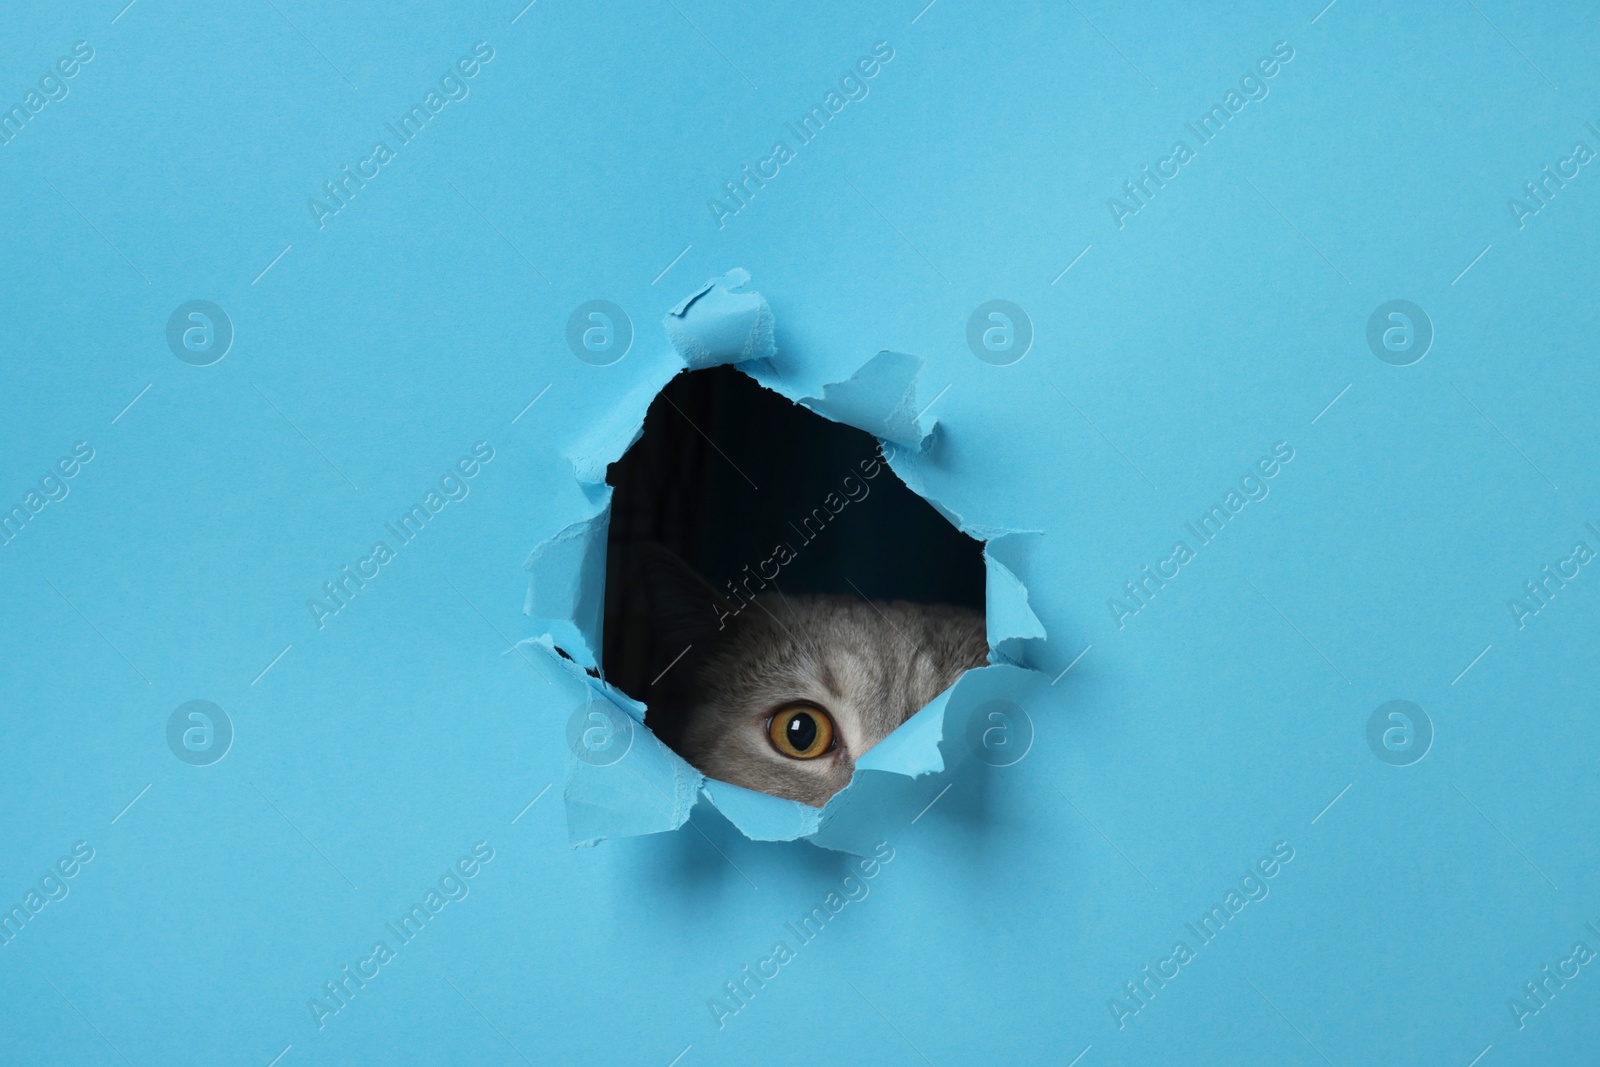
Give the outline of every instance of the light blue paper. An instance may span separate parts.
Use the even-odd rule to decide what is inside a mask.
[[[1595,804],[1599,511],[1594,294],[1600,286],[1600,24],[1583,4],[956,4],[742,5],[185,3],[10,5],[0,46],[0,270],[0,725],[0,1063],[77,1065],[617,1064],[1439,1064],[1451,1067],[1589,1063],[1600,1037],[1600,943],[1600,809]],[[685,368],[723,364],[880,438],[895,474],[986,547],[992,658],[885,742],[823,812],[706,782],[636,725],[644,712],[596,678],[606,464],[634,440],[650,401]],[[599,301],[627,347],[600,355],[573,348],[572,317]],[[607,729],[630,738],[622,760],[582,762],[569,738]]]

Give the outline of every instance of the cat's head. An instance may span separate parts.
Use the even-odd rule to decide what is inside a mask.
[[[988,650],[982,614],[968,609],[824,596],[786,596],[770,587],[750,601],[720,596],[675,556],[654,549],[644,570],[664,672],[643,696],[648,705],[647,723],[667,744],[709,777],[820,807],[850,781],[857,759],[951,684],[964,670],[985,664]]]

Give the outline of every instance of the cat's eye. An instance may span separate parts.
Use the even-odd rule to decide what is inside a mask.
[[[776,712],[770,720],[768,730],[772,745],[781,754],[791,758],[807,760],[819,757],[833,748],[834,730],[832,719],[824,710],[808,705],[795,705]]]

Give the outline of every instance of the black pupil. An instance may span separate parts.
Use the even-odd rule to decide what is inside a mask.
[[[811,714],[802,712],[792,715],[785,729],[787,738],[796,751],[805,752],[816,742],[818,732],[817,723]]]

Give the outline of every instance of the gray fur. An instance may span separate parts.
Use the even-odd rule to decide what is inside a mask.
[[[707,776],[819,807],[849,782],[857,759],[954,682],[964,670],[985,665],[988,651],[983,614],[968,609],[903,602],[874,603],[834,596],[789,597],[765,592],[732,617],[719,611],[723,628],[703,635],[695,656],[676,668],[685,673],[672,685],[675,721],[668,739],[682,756]],[[773,714],[783,706],[802,701],[826,710],[835,721],[836,750],[811,760],[790,759],[773,749],[766,729]]]

